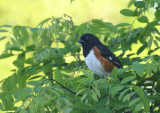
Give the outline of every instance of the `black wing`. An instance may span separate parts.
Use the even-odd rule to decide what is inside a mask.
[[[105,46],[103,45],[98,45],[100,46],[95,46],[100,50],[101,56],[102,56],[106,58],[116,65],[118,68],[123,68],[122,64],[121,63],[117,57]]]

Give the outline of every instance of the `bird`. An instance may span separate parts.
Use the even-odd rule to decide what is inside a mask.
[[[91,71],[92,72],[99,76],[103,76],[105,75],[109,76],[112,71],[115,67],[118,69],[123,67],[121,63],[117,57],[104,45],[102,44],[98,38],[94,35],[89,33],[84,33],[86,34],[83,34],[80,38],[78,42],[79,43],[82,45],[83,51],[83,55],[85,59],[85,62],[87,66]]]

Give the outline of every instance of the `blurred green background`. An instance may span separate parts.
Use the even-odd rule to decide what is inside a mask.
[[[60,17],[64,15],[62,14],[67,14],[73,17],[75,24],[79,24],[88,20],[90,20],[94,18],[106,20],[105,21],[116,23],[123,19],[119,12],[121,8],[127,8],[127,4],[129,0],[76,0],[71,3],[71,1],[69,0],[0,0],[0,14],[1,16],[0,21],[0,25],[5,24],[17,25],[36,26],[39,22],[48,17],[54,16],[56,17]]]

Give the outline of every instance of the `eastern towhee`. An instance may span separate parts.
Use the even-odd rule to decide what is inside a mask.
[[[79,41],[77,42],[81,43],[81,44],[83,48],[83,54],[85,58],[85,62],[89,69],[94,73],[100,76],[105,75],[110,75],[110,74],[114,68],[114,67],[121,68],[122,68],[122,64],[121,63],[115,55],[105,46],[101,43],[97,37],[91,34],[87,33],[81,36]]]

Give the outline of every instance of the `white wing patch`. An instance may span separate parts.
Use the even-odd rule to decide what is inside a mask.
[[[112,57],[109,57],[109,60],[112,60]]]

